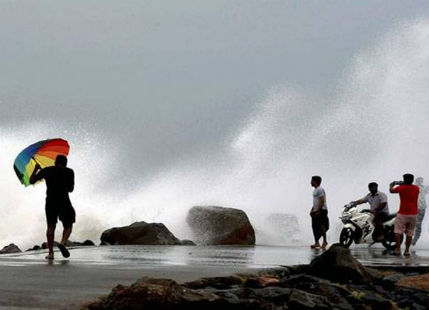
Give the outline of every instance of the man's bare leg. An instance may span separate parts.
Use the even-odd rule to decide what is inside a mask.
[[[395,240],[396,244],[394,252],[395,255],[400,255],[401,253],[401,249],[400,251],[402,239],[402,234],[399,234],[395,233]]]
[[[54,253],[53,249],[54,243],[54,238],[55,234],[56,224],[48,224],[46,235],[47,239],[47,243],[49,252],[48,256],[46,256],[46,259],[54,259]]]
[[[59,245],[58,243],[58,248],[59,248],[61,253],[63,256],[63,257],[67,258],[70,256],[70,252],[67,249],[66,245],[69,237],[72,231],[72,225],[68,226],[64,226],[63,231],[62,239],[60,243]]]
[[[310,213],[312,220],[312,227],[315,243],[310,246],[312,249],[319,248],[320,248],[320,245],[319,240],[321,236],[318,225],[317,221],[317,217],[316,214],[312,213]]]
[[[67,242],[72,232],[72,226],[68,227],[64,227],[63,229],[63,233],[62,237],[61,244],[66,245],[67,245]]]
[[[413,237],[411,236],[406,236],[406,240],[405,247],[406,245],[405,249],[404,256],[410,256],[410,254],[409,250]]]
[[[314,249],[315,248],[320,248],[320,242],[319,244],[320,235],[317,234],[319,233],[314,232],[314,237],[315,243],[310,246],[310,247]]]

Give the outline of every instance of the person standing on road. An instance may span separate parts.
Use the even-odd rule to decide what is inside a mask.
[[[324,190],[321,186],[322,178],[319,176],[313,176],[311,179],[311,186],[314,187],[313,196],[313,205],[310,212],[310,215],[312,219],[312,227],[315,243],[311,245],[311,248],[318,248],[325,249],[328,243],[327,242],[326,232],[328,231],[329,227],[329,222],[327,206],[326,201],[326,194]],[[323,242],[321,247],[319,241],[322,236]]]
[[[75,211],[69,199],[69,193],[74,190],[74,174],[73,170],[67,167],[67,157],[58,154],[55,161],[55,166],[52,166],[41,169],[40,165],[37,164],[30,178],[30,184],[34,184],[40,180],[45,179],[47,187],[46,204],[45,209],[47,224],[47,241],[49,252],[48,256],[45,258],[50,260],[54,259],[54,253],[53,248],[55,231],[58,217],[63,224],[63,233],[61,242],[58,247],[64,257],[69,257],[70,254],[66,247],[66,244],[71,234],[73,224],[75,221]]]
[[[418,210],[418,206],[419,186],[413,185],[414,177],[412,174],[403,174],[403,182],[399,181],[393,181],[390,185],[390,193],[398,193],[400,197],[400,207],[395,220],[394,230],[396,245],[394,253],[396,255],[401,255],[401,247],[402,235],[406,233],[406,246],[404,256],[410,256],[409,248],[410,248],[417,219]]]
[[[420,191],[419,190],[418,205],[418,214],[414,237],[411,245],[415,245],[420,237],[421,233],[422,226],[422,222],[424,218],[427,206],[426,202],[425,197],[429,192],[429,186],[427,186],[423,184],[424,180],[422,177],[417,177],[415,181],[415,185],[419,187]]]
[[[368,188],[370,192],[364,197],[358,200],[352,202],[352,205],[359,205],[365,203],[370,203],[370,210],[374,217],[373,221],[374,225],[374,229],[373,236],[374,241],[379,241],[383,240],[384,236],[383,231],[383,222],[387,220],[389,213],[388,203],[387,196],[385,193],[378,191],[378,184],[374,182],[368,183]]]

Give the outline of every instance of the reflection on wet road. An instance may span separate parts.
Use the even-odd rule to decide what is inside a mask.
[[[151,268],[158,266],[194,266],[200,268],[206,266],[224,266],[242,268],[266,268],[286,265],[307,264],[315,257],[323,252],[319,250],[312,250],[306,247],[258,246],[253,247],[221,246],[117,246],[77,248],[71,250],[71,259],[64,261],[58,252],[55,264],[66,262],[89,265],[102,265],[130,269],[134,268],[138,269]],[[351,247],[352,254],[365,265],[382,266],[427,266],[429,261],[429,250],[416,249],[409,258],[393,256],[382,248],[378,247],[371,248],[366,246]],[[21,266],[29,265],[46,264],[44,259],[45,251],[37,251],[18,254],[0,256],[0,265]]]

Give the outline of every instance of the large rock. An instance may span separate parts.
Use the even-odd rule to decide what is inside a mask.
[[[144,278],[127,287],[119,285],[113,289],[111,294],[105,298],[88,306],[88,310],[153,310],[176,309],[214,309],[207,307],[219,300],[219,297],[209,292],[199,291],[185,288],[172,280],[166,279],[152,279]]]
[[[7,246],[6,246],[2,248],[4,249],[0,250],[0,254],[7,254],[14,253],[18,253],[22,252],[19,248],[19,247],[12,243]]]
[[[299,290],[300,289],[293,289],[289,298],[288,304],[288,308],[292,309],[307,310],[332,309],[331,305],[326,297],[317,295]]]
[[[396,283],[399,287],[400,286],[417,289],[428,292],[429,290],[429,275],[427,272],[426,274],[409,276],[403,277]]]
[[[37,245],[34,245],[33,248],[30,248],[26,250],[27,252],[30,251],[36,251],[41,250],[41,246]]]
[[[180,240],[175,237],[167,228],[163,223],[155,223],[137,222],[128,226],[112,228],[103,232],[100,238],[102,244],[119,245],[181,245]]]
[[[335,244],[322,254],[314,259],[311,263],[308,272],[309,274],[329,280],[333,282],[344,283],[370,283],[376,280],[377,275],[371,273],[356,259],[352,256],[349,250],[339,245]]]
[[[255,245],[255,232],[245,212],[241,210],[237,209],[212,206],[207,207],[195,206],[188,211],[187,221],[194,235],[197,242],[208,245]]]

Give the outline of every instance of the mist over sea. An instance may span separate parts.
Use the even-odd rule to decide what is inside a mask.
[[[69,166],[75,170],[76,184],[71,200],[77,212],[77,221],[71,240],[98,239],[103,230],[136,221],[163,222],[179,239],[192,238],[185,221],[188,209],[195,205],[217,205],[244,209],[255,227],[257,244],[308,244],[312,241],[309,211],[312,203],[310,177],[321,174],[326,192],[331,226],[328,236],[331,242],[338,241],[339,217],[343,205],[366,194],[368,182],[376,181],[381,191],[388,193],[388,184],[408,172],[424,178],[429,184],[429,21],[428,16],[409,9],[400,11],[397,1],[385,15],[403,13],[397,21],[380,20],[380,26],[365,36],[364,25],[372,25],[378,17],[376,13],[346,29],[337,29],[337,38],[328,36],[332,29],[323,29],[324,18],[337,16],[333,8],[315,12],[306,6],[250,3],[197,5],[186,11],[173,5],[161,13],[152,1],[122,5],[107,1],[105,6],[91,4],[92,9],[73,10],[65,3],[43,8],[31,4],[23,13],[19,4],[0,4],[0,33],[4,33],[0,55],[6,67],[0,79],[0,216],[0,247],[13,242],[25,249],[45,240],[44,198],[45,184],[24,188],[15,176],[12,161],[25,146],[42,139],[60,137],[70,142]],[[267,217],[274,212],[296,215],[301,233],[293,240],[281,235],[271,227]],[[295,24],[292,16],[312,17],[313,25]],[[421,245],[429,241],[429,219],[425,217]],[[398,210],[398,197],[388,194],[390,211]],[[50,19],[35,23],[42,13],[53,13]],[[353,14],[341,5],[338,9]]]

